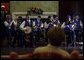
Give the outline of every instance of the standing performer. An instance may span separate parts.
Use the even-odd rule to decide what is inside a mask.
[[[22,22],[20,26],[20,27],[24,34],[25,43],[25,47],[31,47],[32,46],[31,42],[32,44],[32,35],[31,31],[33,31],[31,29],[32,25],[32,21],[30,20],[29,15],[26,15],[26,17],[25,21]]]
[[[57,15],[53,15],[53,17],[52,21],[55,27],[55,24],[57,28],[58,27],[60,23],[60,22]]]
[[[41,16],[38,16],[36,21],[35,19],[33,22],[33,29],[34,27],[33,31],[33,35],[35,42],[34,40],[34,45],[37,45],[38,47],[41,36],[41,27],[42,25]]]
[[[16,18],[14,21],[13,19],[12,28],[12,34],[13,36],[12,47],[18,47],[16,46],[17,44],[17,30],[18,28],[17,27],[18,23]]]
[[[51,16],[48,16],[46,23],[47,21],[47,24],[51,22]]]
[[[45,44],[49,43],[48,42],[48,39],[47,34],[48,30],[49,26],[48,28],[49,23],[51,23],[51,16],[48,16],[47,20],[44,22],[44,34]]]
[[[4,24],[6,28],[6,32],[5,32],[7,40],[8,40],[8,47],[12,46],[11,45],[12,37],[12,28],[11,30],[12,22],[12,18],[10,14],[9,13],[6,17],[6,21],[4,21]]]
[[[21,16],[20,15],[17,19],[17,27],[16,31],[17,35],[15,39],[17,40],[17,47],[19,47],[23,48],[25,45],[24,41],[23,32],[20,27],[21,24],[23,20]]]
[[[67,46],[73,42],[74,38],[74,26],[72,22],[71,21],[71,17],[67,17],[67,21],[62,24],[61,27],[62,29],[63,27],[66,34]]]
[[[4,22],[6,19],[6,15],[5,11],[1,8],[1,14],[0,27],[0,39],[2,43],[1,45],[3,45],[0,47],[5,47],[3,44],[6,38],[5,31],[5,27]]]
[[[60,22],[57,15],[53,15],[52,19],[51,17],[51,22],[49,24],[49,28],[56,26],[57,28],[59,26]]]
[[[76,41],[79,41],[77,42],[81,41],[81,37],[82,33],[80,33],[84,30],[82,30],[83,26],[82,21],[81,21],[79,16],[77,15],[73,17],[73,22],[75,26],[75,31],[76,37]]]

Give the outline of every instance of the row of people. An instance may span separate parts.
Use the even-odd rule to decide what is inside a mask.
[[[67,44],[68,44],[72,43],[73,45],[73,43],[82,41],[82,37],[83,27],[82,21],[81,21],[79,16],[77,15],[72,18],[71,16],[66,17],[68,18],[67,21],[63,22],[63,25],[62,23],[61,28],[64,28],[65,32],[67,36]]]
[[[12,20],[12,18],[10,14],[6,16],[7,18],[6,22],[5,20],[4,23],[4,24],[6,28],[6,34],[7,40],[10,40],[8,42],[9,44],[12,43],[11,45],[13,45],[13,47],[16,43],[17,41],[18,46],[22,47],[25,46],[31,46],[29,47],[36,45],[38,46],[39,41],[44,39],[45,41],[46,39],[46,43],[48,39],[47,40],[47,35],[46,34],[48,30],[49,29],[54,26],[58,27],[58,25],[59,27],[61,23],[60,22],[57,15],[53,15],[52,18],[50,15],[47,20],[43,23],[41,19],[41,16],[38,16],[36,20],[31,20],[29,17],[29,15],[26,15],[26,19],[24,20],[23,21],[22,17],[19,17],[18,21],[16,18],[16,20]],[[74,30],[79,31],[78,28],[79,30],[82,26],[81,20],[79,20],[79,16],[75,16],[72,20],[71,17],[72,16],[69,16],[66,22],[65,22],[61,25],[61,29],[62,27],[65,31],[65,32],[68,36],[67,40],[68,39],[71,39],[67,41],[71,41],[68,43],[72,43],[70,42],[74,41]],[[77,36],[79,32],[77,33],[76,31],[76,36]],[[75,25],[75,29],[74,27]],[[42,37],[43,39],[41,39]],[[26,32],[28,33],[25,33]]]
[[[48,21],[46,24],[46,21],[44,25],[41,19],[41,16],[38,16],[37,20],[32,21],[31,19],[30,21],[29,15],[26,15],[26,19],[24,20],[22,20],[22,17],[19,17],[18,21],[16,18],[16,20],[12,20],[12,18],[10,14],[6,16],[7,18],[8,19],[4,21],[4,24],[6,28],[5,31],[5,35],[8,41],[9,46],[10,44],[14,46],[15,46],[16,42],[18,42],[18,45],[22,47],[24,47],[21,45],[30,45],[30,46],[34,44],[35,46],[36,41],[39,41],[41,37],[42,33],[41,35],[41,31],[42,29],[41,28],[48,28],[47,23],[49,23]],[[30,27],[30,30],[33,32],[28,33],[24,33],[25,30],[26,32],[26,28],[24,27]],[[53,17],[55,18],[52,19],[54,23],[55,23],[54,19],[56,18],[55,15]],[[52,18],[50,16],[49,15],[48,19]],[[49,24],[54,25],[52,23]],[[35,39],[35,44],[34,42]],[[29,30],[28,28],[27,30]],[[44,26],[45,26],[46,27],[44,27]],[[33,38],[32,39],[32,37],[33,37]],[[30,42],[29,43],[29,41],[30,41]]]

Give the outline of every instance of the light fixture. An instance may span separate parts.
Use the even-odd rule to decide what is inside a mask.
[[[5,8],[4,4],[3,6],[2,4],[1,8]]]

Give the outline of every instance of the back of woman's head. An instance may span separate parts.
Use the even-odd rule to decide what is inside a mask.
[[[79,51],[75,50],[74,49],[71,53],[71,58],[74,59],[78,59],[80,54]]]
[[[13,59],[18,59],[19,57],[17,53],[15,52],[10,52],[10,57],[8,58]]]
[[[50,44],[56,46],[62,45],[61,44],[65,39],[65,34],[63,30],[64,29],[62,29],[59,27],[53,27],[50,29],[49,30],[47,34],[49,41]]]

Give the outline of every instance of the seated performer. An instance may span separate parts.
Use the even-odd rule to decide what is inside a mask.
[[[43,47],[39,47],[35,49],[33,54],[33,58],[40,59],[69,59],[70,57],[69,53],[68,52],[64,50],[59,47],[61,44],[65,39],[65,34],[63,30],[61,28],[57,27],[52,27],[48,32],[47,34],[48,36],[49,41],[48,39],[48,45]],[[61,32],[61,33],[60,34],[60,32]]]

